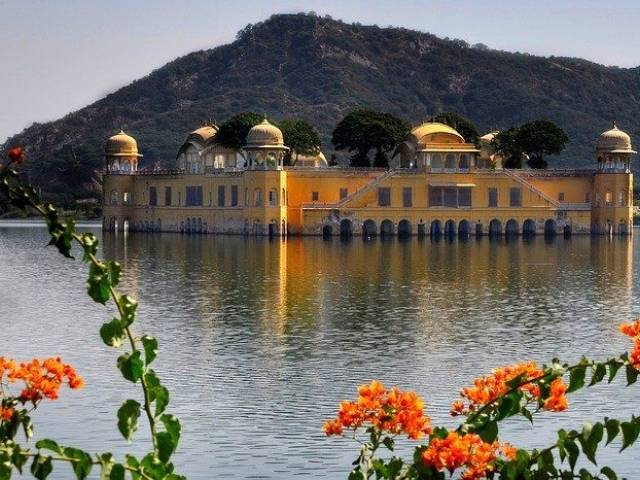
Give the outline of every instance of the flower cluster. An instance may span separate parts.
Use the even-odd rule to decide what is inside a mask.
[[[634,348],[629,355],[629,360],[631,364],[635,367],[640,370],[640,318],[634,322],[628,323],[620,325],[620,331],[625,335],[629,337],[633,340],[634,344]]]
[[[18,146],[13,148],[8,151],[8,156],[11,162],[16,163],[22,163],[24,159],[24,152],[22,148]]]
[[[424,463],[440,472],[447,470],[451,473],[459,469],[464,469],[461,474],[464,480],[473,480],[483,478],[495,468],[495,462],[498,458],[502,457],[508,460],[515,458],[516,449],[507,443],[501,444],[497,441],[490,443],[485,442],[476,434],[461,434],[457,432],[451,432],[444,438],[433,438],[427,449],[422,452],[421,456]]]
[[[57,399],[62,385],[66,384],[72,389],[82,388],[84,384],[82,377],[78,375],[73,367],[62,362],[60,358],[47,358],[43,360],[34,359],[27,363],[18,363],[11,359],[0,357],[0,384],[6,383],[11,384],[20,381],[25,384],[17,399],[23,403],[30,402],[35,403],[43,398],[50,399]],[[2,418],[9,417],[9,413],[2,410]]]
[[[366,424],[391,434],[405,434],[411,439],[420,439],[424,435],[428,435],[432,432],[430,418],[424,415],[424,401],[414,392],[404,392],[396,388],[386,389],[381,382],[375,381],[368,385],[362,385],[359,389],[359,398],[355,401],[345,401],[341,402],[337,418],[324,423],[324,432],[328,435],[341,435],[345,428],[357,429]]]
[[[452,404],[451,415],[464,415],[494,401],[510,391],[509,382],[520,377],[523,384],[519,387],[521,391],[529,394],[531,398],[541,399],[541,388],[535,383],[525,383],[542,377],[544,373],[535,362],[523,362],[499,368],[493,370],[491,375],[476,379],[473,386],[461,389],[460,394],[466,402],[458,400]],[[556,378],[551,382],[549,396],[544,399],[544,408],[553,411],[562,411],[568,409],[568,402],[566,396],[567,384],[560,378]]]

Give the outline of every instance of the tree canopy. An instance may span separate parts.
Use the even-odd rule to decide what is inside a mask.
[[[477,144],[479,140],[479,133],[475,125],[471,121],[455,112],[444,112],[435,116],[431,117],[430,121],[443,123],[453,128],[461,134],[467,142]]]
[[[564,130],[549,120],[537,120],[499,132],[492,141],[495,150],[505,157],[504,168],[522,168],[522,157],[528,157],[528,165],[534,169],[545,169],[548,165],[543,156],[558,154],[564,149],[569,139]]]
[[[216,135],[216,142],[228,148],[239,149],[245,145],[247,135],[250,129],[262,121],[263,116],[253,112],[242,112],[231,117],[220,125],[219,129]]]
[[[564,130],[552,122],[547,120],[539,120],[524,124],[518,128],[515,140],[525,154],[529,156],[528,164],[532,168],[540,169],[547,168],[547,163],[543,156],[558,154],[562,152],[569,140],[567,135]]]
[[[407,122],[389,113],[375,111],[363,108],[359,108],[348,113],[337,125],[333,131],[332,142],[336,149],[349,151],[352,155],[350,161],[351,165],[357,167],[367,167],[371,166],[369,155],[370,150],[375,150],[374,167],[388,167],[388,153],[392,150],[409,135],[410,128]]]
[[[282,131],[285,145],[291,149],[288,153],[284,160],[285,164],[295,164],[296,158],[291,155],[316,155],[320,152],[321,142],[319,134],[313,126],[304,120],[292,118],[286,118],[276,124]]]
[[[496,152],[500,154],[504,159],[503,164],[503,168],[522,168],[523,151],[516,142],[517,127],[512,127],[508,129],[498,132],[492,140],[492,145]]]

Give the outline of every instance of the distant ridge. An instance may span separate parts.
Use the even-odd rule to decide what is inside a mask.
[[[474,121],[482,132],[539,118],[548,118],[563,127],[572,139],[563,157],[552,161],[552,166],[592,166],[595,138],[615,120],[640,145],[640,68],[605,67],[582,59],[537,56],[470,47],[465,43],[405,29],[350,24],[309,14],[275,15],[260,24],[246,26],[233,43],[183,56],[90,105],[55,121],[31,126],[9,139],[3,146],[3,150],[16,143],[28,146],[30,179],[58,198],[71,199],[99,193],[98,172],[102,165],[102,150],[105,139],[122,125],[137,138],[146,164],[158,162],[170,165],[185,135],[209,118],[224,119],[237,112],[248,110],[267,113],[270,117],[297,116],[313,122],[321,133],[325,151],[331,151],[330,134],[337,121],[352,107],[361,106],[390,111],[413,123],[445,110],[454,110]]]

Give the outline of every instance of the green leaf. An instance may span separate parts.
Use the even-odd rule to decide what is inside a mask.
[[[618,372],[622,365],[622,363],[616,363],[618,362],[609,364],[609,374],[608,383],[612,382],[616,376],[617,372]]]
[[[121,266],[119,262],[115,261],[107,261],[107,274],[109,278],[111,286],[115,287],[119,284],[121,277]]]
[[[89,269],[89,277],[87,281],[87,291],[90,297],[97,303],[106,304],[110,297],[111,293],[110,289],[111,285],[106,264],[101,263],[97,264],[91,263]]]
[[[125,480],[125,470],[122,464],[114,464],[110,472],[109,476],[109,480]]]
[[[499,431],[497,421],[488,421],[481,429],[476,432],[481,438],[483,440],[488,443],[492,443],[497,439]]]
[[[590,424],[586,424],[582,434],[579,438],[579,442],[581,443],[582,449],[586,457],[595,465],[597,465],[596,457],[595,456],[599,443],[603,437],[604,428],[602,424],[598,422],[592,426]]]
[[[149,399],[150,403],[155,402],[156,406],[155,413],[156,417],[162,414],[165,410],[169,402],[169,391],[163,386],[161,384],[154,370],[149,368],[145,375],[145,381],[147,385],[149,393]]]
[[[120,319],[114,317],[110,322],[104,323],[100,329],[100,335],[104,343],[109,346],[116,347],[120,347],[125,339],[125,331],[121,323]]]
[[[144,335],[141,339],[144,348],[145,354],[145,362],[147,366],[151,364],[157,355],[158,348],[158,344],[157,340],[153,337],[146,335]]]
[[[592,375],[590,386],[592,386],[596,384],[601,382],[604,378],[606,374],[606,365],[602,363],[598,363],[593,372]]]
[[[393,438],[387,436],[387,437],[384,438],[382,443],[383,443],[388,450],[392,451],[394,450],[395,442]]]
[[[61,455],[63,453],[63,449],[53,440],[49,439],[43,439],[36,442],[36,448],[39,449],[44,449],[49,450]]]
[[[12,475],[12,467],[11,462],[6,462],[8,461],[3,460],[2,456],[0,456],[0,480],[10,480]]]
[[[600,473],[601,473],[606,476],[608,480],[617,480],[617,475],[610,467],[606,466],[601,469]]]
[[[156,441],[158,448],[158,454],[159,458],[163,463],[167,463],[175,450],[177,445],[174,441],[173,437],[167,432],[160,432],[156,434]]]
[[[579,471],[580,479],[581,480],[593,480],[593,477],[590,472],[589,473],[586,469],[582,469]]]
[[[533,416],[531,412],[525,407],[523,406],[520,411],[521,415],[522,415],[529,420],[532,425],[533,423]]]
[[[149,453],[140,461],[140,466],[145,474],[154,478],[164,478],[167,472],[166,469],[167,466],[156,457],[153,453]]]
[[[638,437],[640,433],[640,426],[633,422],[623,422],[620,426],[622,433],[623,438],[621,451],[625,450],[626,448],[634,443]]]
[[[137,459],[131,455],[127,454],[125,456],[125,462],[127,466],[128,467],[132,469],[138,469],[139,467],[139,463]],[[132,471],[130,471],[131,476],[133,480],[138,480],[141,478],[140,474]]]
[[[585,380],[586,366],[580,366],[570,371],[570,381],[569,386],[567,390],[567,394],[573,392],[585,386]]]
[[[573,471],[579,455],[579,449],[575,442],[572,438],[567,438],[565,441],[565,448],[567,452],[570,466]]]
[[[132,353],[123,353],[118,359],[117,364],[124,378],[134,383],[136,383],[142,377],[144,370],[144,365],[141,359],[141,351],[135,351]]]
[[[33,436],[34,431],[33,430],[33,424],[32,424],[30,416],[25,414],[25,415],[21,417],[20,422],[23,428],[23,432],[24,432],[26,438],[29,439]]]
[[[605,445],[607,445],[616,438],[620,430],[620,422],[615,419],[605,419],[605,424],[607,435],[607,439]]]
[[[100,472],[100,480],[109,480],[110,474],[112,469],[115,464],[112,453],[104,453],[98,455],[98,459],[100,462],[101,471]]]
[[[566,432],[563,428],[558,431],[558,439],[556,443],[558,449],[559,455],[561,462],[564,462],[566,455],[565,443],[567,436]]]
[[[92,467],[92,461],[91,456],[87,453],[81,450],[69,447],[64,448],[64,455],[75,460],[72,464],[72,467],[75,474],[77,480],[84,480],[90,474]]]
[[[46,480],[46,479],[52,471],[52,460],[50,456],[43,456],[39,454],[34,457],[31,467],[31,472],[34,477],[39,480]]]
[[[348,480],[365,480],[366,478],[362,471],[358,470],[352,470],[348,476]]]
[[[18,470],[22,475],[23,470],[23,466],[25,465],[29,458],[26,452],[24,452],[19,448],[15,448],[11,457],[11,460],[13,464]]]
[[[626,367],[626,373],[627,385],[631,385],[635,383],[637,381],[639,373],[640,373],[633,365],[629,364]]]
[[[171,435],[177,445],[180,438],[181,432],[181,426],[178,418],[173,415],[165,414],[160,417],[160,419],[164,426],[166,431]],[[387,436],[383,442],[388,448],[385,442],[387,437],[393,442],[393,439]],[[391,447],[390,450],[394,450]]]
[[[508,417],[512,416],[518,412],[522,395],[521,391],[515,391],[503,397],[502,397],[498,405],[498,414],[496,418],[497,421],[501,420]]]
[[[128,295],[124,295],[118,298],[118,303],[123,314],[122,319],[124,325],[122,326],[127,327],[131,325],[135,319],[136,310],[138,305],[136,300],[132,297]]]
[[[119,409],[117,413],[118,419],[118,429],[126,440],[131,440],[133,433],[137,430],[138,424],[138,419],[141,413],[140,408],[140,404],[136,401],[128,398]]]

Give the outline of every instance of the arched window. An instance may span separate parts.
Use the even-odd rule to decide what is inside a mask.
[[[262,206],[262,191],[260,188],[256,188],[254,191],[254,205],[257,206]]]
[[[469,158],[467,154],[462,154],[460,157],[459,164],[459,168],[464,170],[469,169]]]
[[[123,197],[123,204],[128,205],[131,203],[131,194],[128,192],[124,192]]]
[[[455,156],[452,154],[448,154],[446,157],[445,168],[450,169],[455,169],[456,167],[456,163]]]
[[[269,205],[272,206],[277,206],[278,204],[277,194],[277,190],[275,189],[271,189],[269,192]]]
[[[110,204],[113,205],[117,205],[118,203],[118,193],[116,190],[112,190],[110,196]]]
[[[431,167],[437,169],[443,168],[443,163],[442,156],[439,154],[435,154],[432,156],[431,163]]]
[[[627,200],[627,192],[624,190],[623,190],[619,192],[619,206],[626,206]]]

